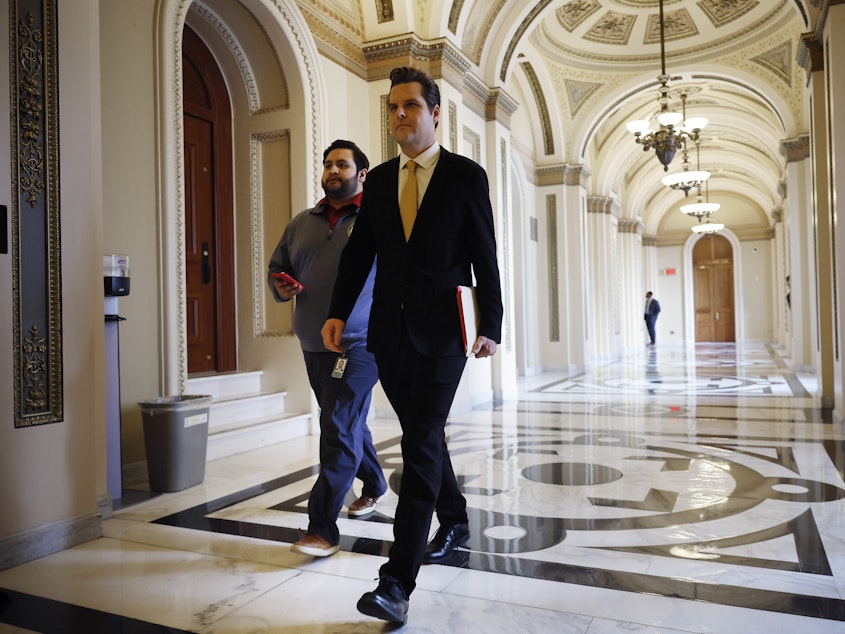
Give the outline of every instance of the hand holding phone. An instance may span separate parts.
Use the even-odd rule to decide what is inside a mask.
[[[286,272],[277,272],[272,274],[273,278],[280,280],[287,284],[294,285],[298,291],[304,290],[304,286],[298,281]]]

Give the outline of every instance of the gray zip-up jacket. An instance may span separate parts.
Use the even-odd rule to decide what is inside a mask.
[[[292,328],[300,341],[302,349],[309,352],[326,352],[320,332],[326,320],[341,253],[351,235],[358,213],[356,209],[340,219],[333,230],[329,229],[327,206],[319,204],[296,215],[286,227],[269,263],[268,282],[276,302],[286,301],[275,291],[273,273],[284,271],[296,278],[305,288],[297,295]],[[375,266],[374,265],[346,323],[341,345],[346,349],[366,344],[368,322],[372,299]]]

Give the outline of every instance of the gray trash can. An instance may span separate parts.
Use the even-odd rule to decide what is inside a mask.
[[[207,448],[209,411],[212,398],[206,395],[181,395],[163,397],[141,402],[144,434],[150,489],[157,492],[175,492],[202,483],[204,479]]]

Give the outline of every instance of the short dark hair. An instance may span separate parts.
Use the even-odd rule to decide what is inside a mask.
[[[434,80],[421,70],[411,67],[396,67],[390,73],[391,89],[398,84],[416,82],[421,85],[423,97],[429,107],[429,111],[433,111],[433,108],[440,105],[440,92],[438,87]]]
[[[367,157],[359,147],[354,142],[346,140],[339,139],[332,142],[332,144],[323,152],[323,159],[324,163],[330,151],[337,149],[350,149],[353,153],[354,159],[358,173],[369,168],[369,162]]]

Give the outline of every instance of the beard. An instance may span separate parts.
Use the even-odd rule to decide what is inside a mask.
[[[348,180],[338,179],[331,179],[322,183],[322,187],[326,195],[332,198],[343,200],[351,198],[356,194],[357,190],[356,181],[352,179]]]

